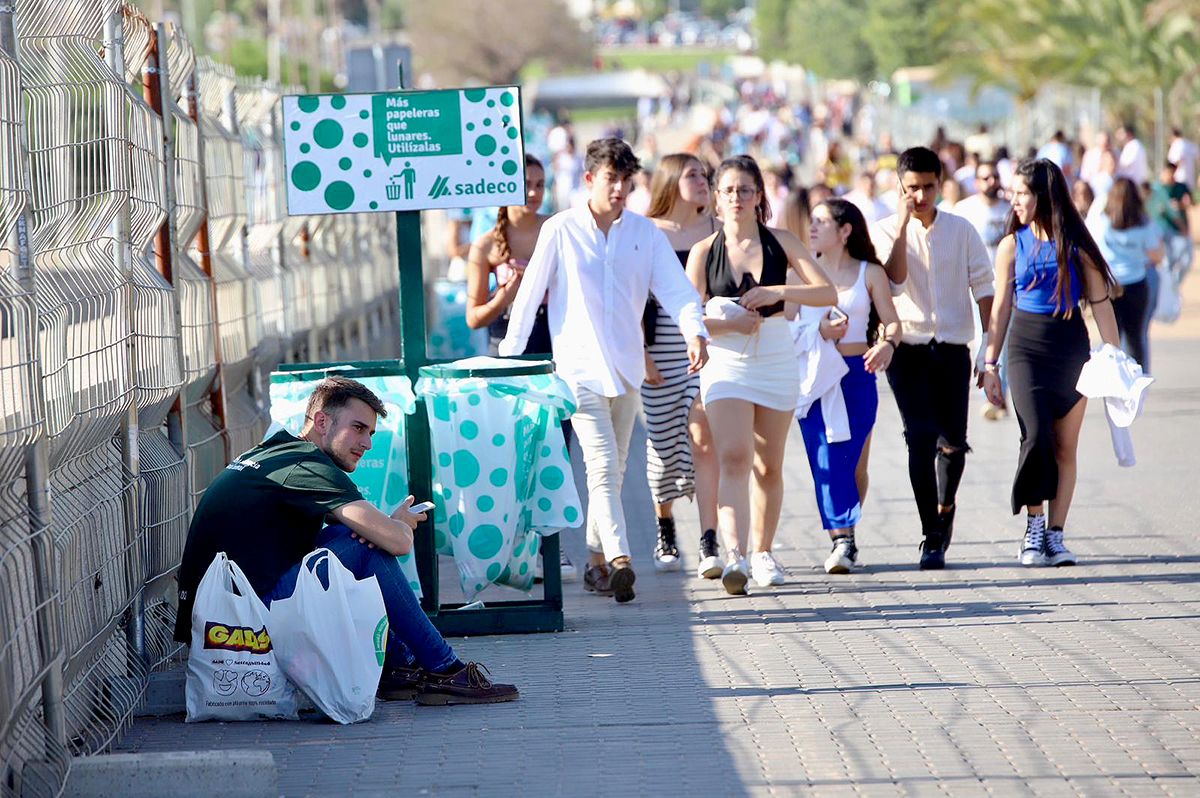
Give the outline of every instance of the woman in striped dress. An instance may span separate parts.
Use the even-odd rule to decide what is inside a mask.
[[[700,391],[698,374],[688,375],[687,345],[677,326],[651,298],[643,321],[646,345],[646,379],[641,390],[647,433],[647,475],[655,505],[658,533],[654,557],[657,571],[677,571],[680,566],[672,507],[674,500],[693,496],[699,503],[701,527],[699,575],[713,580],[722,574],[717,537],[716,489],[719,472],[706,415],[697,400]],[[704,165],[693,155],[678,153],[663,157],[651,184],[651,203],[647,215],[665,234],[679,257],[682,270],[692,246],[716,231],[717,224],[711,213],[709,180]]]

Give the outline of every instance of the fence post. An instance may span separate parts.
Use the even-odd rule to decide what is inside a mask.
[[[151,32],[151,44],[148,57],[143,69],[143,88],[146,101],[162,120],[163,133],[161,143],[164,164],[162,187],[166,217],[156,236],[154,248],[157,269],[175,289],[174,260],[178,239],[176,228],[175,173],[175,142],[168,62],[161,44],[167,39],[165,24],[159,21]],[[189,457],[186,413],[184,405],[185,385],[174,400],[167,422],[168,439],[186,461]],[[182,329],[182,312],[179,291],[173,290],[175,322]],[[188,495],[192,496],[191,467],[185,467]],[[180,373],[186,373],[182,344],[180,350]]]
[[[211,394],[214,417],[219,421],[224,448],[224,457],[226,464],[234,458],[226,417],[226,391],[217,287],[213,271],[211,245],[209,233],[207,176],[204,159],[204,139],[202,125],[202,112],[197,78],[194,70],[188,80],[186,91],[189,116],[197,126],[197,158],[201,177],[200,184],[200,203],[204,211],[204,218],[197,233],[196,244],[200,258],[200,266],[209,279],[212,311],[216,373]]]
[[[123,296],[126,306],[129,334],[126,345],[127,378],[134,390],[121,423],[120,434],[122,464],[131,483],[131,490],[123,498],[126,536],[125,569],[130,591],[134,596],[126,630],[130,661],[138,673],[144,669],[146,663],[143,584],[145,577],[145,567],[141,568],[140,543],[140,468],[138,412],[136,401],[136,337],[133,332],[137,324],[134,283],[133,260],[129,251],[131,235],[130,207],[128,197],[112,223],[114,261],[118,272],[123,277]],[[119,9],[105,21],[104,48],[106,62],[124,87],[125,81],[122,16]],[[109,164],[109,185],[120,186],[123,192],[129,193],[129,176],[133,171],[128,156]],[[112,125],[120,121],[109,119],[110,133]]]
[[[53,548],[49,535],[40,532],[51,528],[52,514],[49,487],[49,451],[44,426],[40,425],[33,442],[27,449],[25,459],[26,496],[30,512],[31,542],[37,609],[36,618],[39,655],[47,670],[40,687],[43,721],[51,748],[65,749],[67,740],[64,698],[63,654],[59,649],[62,632],[59,615],[60,605],[55,599],[56,591]],[[36,290],[29,235],[33,223],[27,202],[15,224],[10,250],[16,253],[16,274],[22,289],[34,297]],[[15,25],[15,3],[0,5],[0,48],[15,63],[19,63],[19,49]],[[18,69],[18,106],[21,180],[27,191],[32,185],[28,155],[29,145],[24,116],[24,92]],[[30,396],[44,424],[43,378],[40,357],[34,356]],[[36,301],[32,306],[31,325],[38,330]],[[36,333],[32,342],[36,350],[39,344]]]

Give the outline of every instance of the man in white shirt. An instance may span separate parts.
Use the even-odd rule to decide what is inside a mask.
[[[523,351],[543,296],[547,296],[547,313],[557,371],[574,392],[578,407],[572,422],[585,460],[589,495],[587,534],[590,562],[584,576],[584,589],[625,602],[634,599],[634,581],[621,498],[621,488],[632,430],[640,404],[639,389],[645,377],[644,341],[640,321],[650,291],[679,327],[688,343],[689,373],[697,372],[707,360],[707,331],[704,325],[701,299],[686,277],[667,238],[651,221],[624,208],[639,162],[627,144],[617,138],[595,140],[587,147],[584,180],[588,190],[588,204],[556,214],[544,224],[511,311],[507,335],[498,350],[506,357]]]
[[[1119,127],[1116,132],[1116,140],[1120,150],[1117,165],[1117,176],[1130,178],[1139,188],[1149,180],[1150,173],[1146,150],[1144,146],[1136,136],[1136,131],[1132,124],[1126,123]]]
[[[980,192],[959,202],[952,211],[968,220],[980,236],[987,250],[989,262],[994,265],[997,245],[1006,233],[1011,204],[1001,196],[999,174],[994,163],[985,160],[977,165],[975,177]],[[989,420],[997,420],[1007,415],[1007,409],[987,402],[984,407],[983,416]],[[1007,383],[1005,350],[1000,354],[1001,365],[1000,373],[1003,393],[1007,396]],[[985,336],[979,345],[981,350],[987,346]],[[986,327],[982,331],[986,336]]]
[[[991,313],[993,270],[981,237],[965,218],[936,209],[942,166],[936,152],[919,146],[901,153],[898,165],[904,202],[898,215],[889,216],[871,227],[872,240],[891,280],[903,329],[902,340],[886,373],[904,424],[909,473],[924,535],[920,565],[923,570],[944,568],[944,552],[952,537],[956,493],[965,466],[967,422],[972,367],[968,346],[974,336],[973,303],[984,328]],[[983,370],[977,359],[975,374]]]
[[[1184,138],[1179,128],[1173,128],[1171,141],[1168,149],[1167,160],[1177,165],[1174,177],[1176,182],[1184,184],[1190,191],[1196,188],[1197,165],[1200,160],[1200,149],[1195,142]]]

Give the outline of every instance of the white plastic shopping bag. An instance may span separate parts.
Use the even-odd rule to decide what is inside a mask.
[[[229,721],[256,720],[275,718],[297,719],[296,691],[283,675],[268,627],[268,611],[239,567],[222,552],[216,555],[198,586],[192,614],[192,630],[186,686],[186,721],[191,722],[208,720]]]
[[[366,720],[372,715],[383,665],[388,627],[385,605],[375,576],[359,580],[327,549],[321,548],[305,556],[292,597],[274,601],[271,608],[272,628],[283,669],[291,680],[331,719],[344,724]],[[319,580],[315,568],[324,559],[328,569],[328,590]]]

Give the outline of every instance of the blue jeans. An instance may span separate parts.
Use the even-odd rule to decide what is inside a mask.
[[[418,666],[431,671],[441,671],[452,665],[457,659],[455,653],[425,614],[394,556],[352,538],[350,529],[342,524],[332,524],[324,528],[318,535],[315,548],[328,548],[357,579],[376,576],[387,612],[389,628],[385,662],[385,668]],[[268,607],[273,600],[287,598],[293,594],[302,563],[298,563],[282,576],[271,592],[261,597]],[[328,586],[327,566],[319,562],[315,571],[322,584]]]

